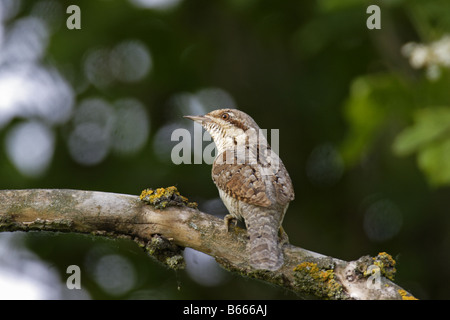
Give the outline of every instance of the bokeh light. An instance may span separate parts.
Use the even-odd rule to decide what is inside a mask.
[[[184,253],[184,258],[186,262],[186,270],[189,275],[193,280],[202,285],[207,286],[216,286],[221,284],[228,279],[227,275],[224,271],[217,263],[214,258],[204,253],[195,250],[190,248],[185,248]]]
[[[65,122],[70,117],[74,101],[74,94],[72,89],[56,70],[49,69],[35,64],[14,64],[6,67],[0,70],[0,127],[6,124],[15,117],[25,118],[26,117],[39,117],[49,123],[58,124]]]
[[[84,61],[84,73],[87,79],[95,86],[99,88],[104,88],[110,85],[116,81],[127,82],[131,83],[141,80],[150,73],[153,65],[151,54],[149,50],[141,41],[133,40],[126,40],[119,43],[111,49],[107,48],[98,48],[89,50],[86,54]]]
[[[14,22],[12,26],[8,28],[7,32],[5,36],[1,54],[0,55],[1,58],[0,63],[17,63],[29,61],[36,61],[43,57],[49,41],[49,34],[45,22],[38,18],[34,17],[25,17]]]
[[[45,125],[38,122],[25,122],[14,126],[13,128],[9,130],[6,139],[6,148],[7,154],[11,161],[22,174],[31,177],[36,177],[42,175],[49,166],[54,152],[55,137],[52,131]]]
[[[112,83],[114,78],[110,66],[110,53],[108,49],[100,48],[102,49],[93,49],[89,51],[86,55],[84,62],[84,69],[85,77],[94,85],[100,88],[108,86]]]
[[[68,145],[70,153],[75,161],[84,165],[94,165],[99,163],[107,157],[111,150],[123,155],[132,154],[140,150],[144,145],[148,138],[149,130],[149,119],[146,110],[142,103],[133,98],[128,98],[120,99],[112,104],[100,98],[88,98],[80,102],[75,111],[72,121],[73,127],[68,138]]]
[[[34,120],[16,124],[9,129],[5,137],[6,150],[8,157],[22,175],[33,177],[38,177],[44,174],[51,162],[54,152],[55,137],[53,131],[52,126],[66,122],[70,117],[74,102],[74,93],[71,87],[58,71],[54,67],[45,65],[41,63],[48,46],[50,35],[46,22],[37,16],[26,16],[16,20],[6,27],[0,25],[0,128],[7,126],[15,118]],[[0,2],[0,18],[5,19],[10,18],[17,13],[20,7],[20,1],[4,1]]]
[[[143,8],[159,10],[167,10],[173,8],[179,4],[182,0],[129,0],[131,1],[129,2],[138,7]]]
[[[56,268],[49,263],[44,261],[38,256],[24,246],[26,235],[23,233],[0,233],[0,300],[25,300],[48,299],[89,299],[89,293],[83,288],[80,290],[66,290],[65,283],[61,284],[61,280]]]
[[[390,239],[397,235],[401,228],[403,220],[401,212],[397,205],[387,198],[383,198],[371,202],[364,214],[364,230],[366,234],[372,241],[379,242],[385,241]]]
[[[130,40],[128,41],[123,41],[113,48],[110,54],[110,67],[115,78],[124,82],[135,82],[141,80],[151,71],[152,65],[152,59],[149,51],[142,42],[134,40]]]
[[[122,295],[131,290],[136,285],[137,277],[134,267],[128,259],[120,255],[114,254],[109,254],[99,258],[95,266],[94,277],[96,282],[103,290],[107,291],[113,295]]]
[[[0,22],[5,21],[15,16],[19,10],[19,9],[21,5],[21,0],[0,0]]]
[[[81,164],[88,165],[94,165],[100,163],[108,154],[111,141],[111,134],[115,120],[113,108],[105,101],[99,98],[91,98],[82,101],[76,110],[73,119],[73,129],[68,139],[68,147],[73,159]]]

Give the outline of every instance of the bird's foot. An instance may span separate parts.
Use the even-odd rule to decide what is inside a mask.
[[[228,233],[230,230],[230,226],[232,223],[233,227],[234,228],[235,228],[237,224],[237,220],[233,215],[229,214],[227,214],[224,218],[224,223]]]

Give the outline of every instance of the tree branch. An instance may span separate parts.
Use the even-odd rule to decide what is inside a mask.
[[[236,227],[228,233],[222,220],[193,208],[179,204],[175,206],[154,206],[146,204],[136,196],[101,192],[69,190],[42,190],[0,190],[0,231],[27,231],[32,230],[83,233],[113,237],[129,237],[143,247],[153,256],[172,268],[182,268],[184,264],[181,252],[183,247],[189,247],[213,256],[224,269],[281,286],[297,293],[302,297],[333,299],[413,299],[412,295],[388,279],[393,277],[395,270],[395,261],[385,253],[381,253],[376,257],[365,256],[355,261],[348,262],[313,252],[288,244],[283,247],[285,259],[284,265],[275,272],[251,269],[246,248],[247,239],[245,230]],[[156,207],[166,207],[161,210]]]

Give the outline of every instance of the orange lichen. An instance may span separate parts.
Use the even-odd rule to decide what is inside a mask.
[[[379,267],[382,275],[389,279],[393,281],[396,271],[396,267],[395,269],[396,262],[392,257],[392,256],[385,252],[380,252],[377,256],[372,258],[373,260],[373,264]]]
[[[181,195],[175,186],[171,186],[166,188],[160,188],[154,189],[148,188],[142,191],[140,196],[140,200],[154,206],[158,209],[163,209],[169,206],[186,206],[196,208],[198,203],[193,202],[189,202],[187,198]]]
[[[419,300],[413,296],[406,291],[407,290],[399,289],[397,292],[399,293],[403,301],[404,300]]]
[[[341,285],[335,278],[335,274],[333,269],[327,269],[319,267],[318,263],[310,262],[303,262],[295,267],[293,270],[295,274],[297,285],[301,286],[303,290],[325,298],[330,298],[342,295],[343,290]]]

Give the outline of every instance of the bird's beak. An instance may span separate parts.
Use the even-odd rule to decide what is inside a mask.
[[[211,121],[208,117],[204,116],[184,116],[184,118],[186,118],[201,124],[205,122],[209,122]]]

